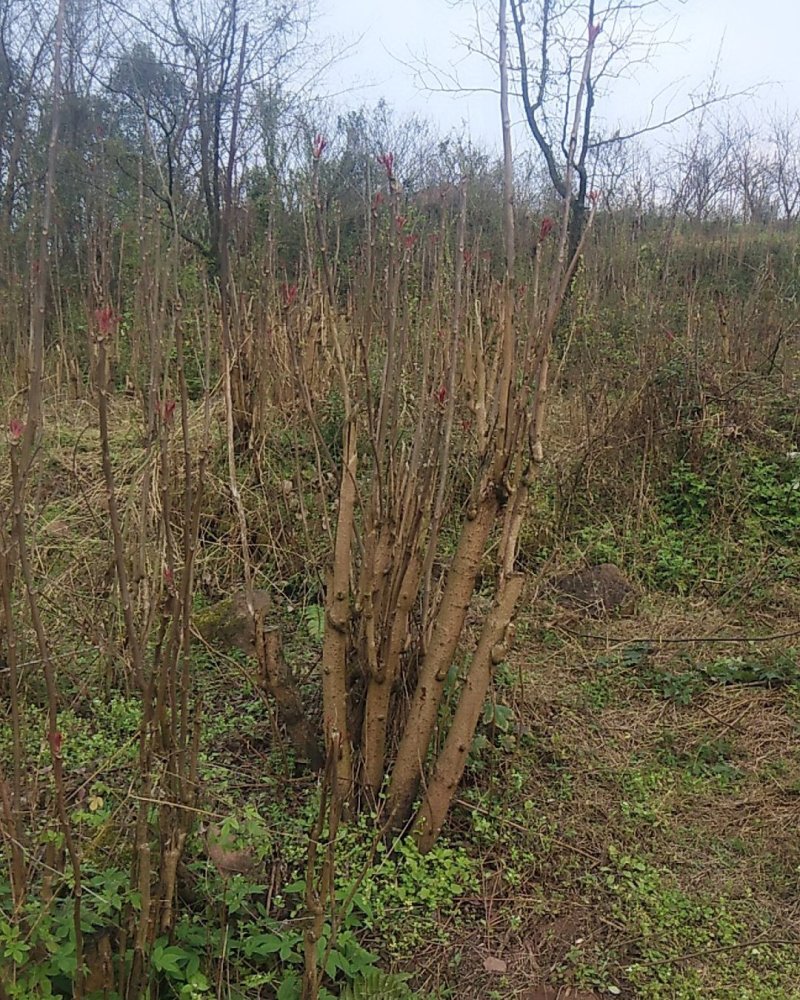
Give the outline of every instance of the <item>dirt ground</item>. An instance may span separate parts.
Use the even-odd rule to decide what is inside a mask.
[[[712,606],[660,597],[641,601],[634,615],[597,621],[553,605],[520,621],[512,666],[514,682],[503,695],[513,706],[517,733],[512,750],[497,750],[491,775],[465,788],[452,825],[464,838],[475,838],[474,817],[482,809],[488,822],[478,838],[484,890],[474,905],[458,971],[436,950],[428,956],[430,984],[455,983],[459,998],[586,999],[605,996],[653,998],[800,998],[800,837],[800,685],[797,680],[798,619],[720,612]],[[788,665],[790,682],[781,679],[744,667],[775,662]],[[755,643],[722,641],[724,636],[778,636]]]

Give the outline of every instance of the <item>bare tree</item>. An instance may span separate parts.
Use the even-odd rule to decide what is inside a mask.
[[[770,120],[768,138],[771,148],[771,158],[770,169],[775,192],[784,219],[790,223],[796,218],[800,209],[800,115],[796,112],[792,114],[773,114]]]
[[[731,149],[725,137],[702,128],[672,152],[665,182],[665,191],[671,214],[700,222],[709,218],[723,206],[731,191]]]
[[[43,62],[48,54],[48,31],[40,22],[39,13],[33,5],[17,0],[4,0],[0,6],[0,187],[2,191],[2,213],[7,233],[11,230],[14,211],[20,195],[21,167],[26,145],[31,131],[36,80],[41,76]]]
[[[669,2],[662,0],[535,0],[510,0],[516,43],[518,87],[528,127],[546,163],[551,184],[561,199],[571,198],[570,249],[576,248],[584,226],[589,203],[593,161],[609,148],[684,120],[713,103],[728,100],[732,95],[711,92],[698,98],[690,97],[682,111],[661,117],[654,115],[646,122],[635,127],[599,128],[596,115],[598,103],[616,81],[652,59],[669,23]],[[597,47],[585,88],[585,98],[574,143],[570,148],[568,125],[574,118],[587,41]],[[567,188],[567,166],[574,179],[572,191]]]

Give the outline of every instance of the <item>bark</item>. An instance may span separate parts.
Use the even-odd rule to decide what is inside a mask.
[[[587,208],[579,192],[575,200],[570,203],[570,211],[567,260],[572,260],[578,254],[587,225],[588,219]]]
[[[310,722],[305,712],[297,685],[283,655],[281,633],[276,627],[266,631],[261,640],[263,644],[264,683],[267,689],[275,700],[279,717],[286,727],[292,746],[301,758],[308,761],[312,769],[318,771],[324,766],[324,758]]]
[[[420,674],[399,748],[389,790],[388,807],[393,826],[398,829],[407,821],[418,789],[435,724],[446,678],[454,658],[488,538],[499,508],[499,502],[492,484],[488,484],[472,517],[464,524],[434,625],[429,646],[420,669]]]
[[[371,676],[367,692],[363,733],[364,771],[364,786],[374,801],[380,790],[385,774],[385,754],[388,719],[392,690],[400,668],[401,657],[407,641],[409,616],[418,592],[422,567],[420,557],[415,555],[410,562],[404,575],[388,640],[381,656],[381,669]]]
[[[414,831],[420,850],[424,853],[430,849],[440,832],[461,779],[490,684],[495,666],[506,658],[506,638],[511,617],[522,590],[524,578],[520,573],[506,578],[494,607],[486,619],[444,747],[438,759],[415,822]]]
[[[351,545],[353,537],[356,491],[357,449],[355,421],[351,418],[345,427],[343,449],[343,468],[339,497],[339,505],[333,563],[329,575],[326,600],[326,616],[322,658],[323,719],[326,752],[335,754],[335,793],[340,800],[348,800],[352,787],[352,751],[347,721],[347,654],[351,613],[350,602],[350,577]]]

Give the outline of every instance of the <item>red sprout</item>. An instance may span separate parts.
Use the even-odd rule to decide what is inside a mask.
[[[106,306],[101,309],[96,309],[94,315],[100,336],[104,338],[112,334],[118,321],[118,318],[110,306]]]
[[[390,181],[393,180],[394,174],[394,154],[391,152],[381,153],[377,158],[377,162],[385,169],[387,177]]]
[[[176,401],[172,399],[164,401],[162,408],[162,419],[164,423],[168,425],[172,423],[173,418],[176,407]]]
[[[284,283],[282,287],[283,299],[285,308],[290,308],[296,300],[298,292],[298,287],[296,284]]]
[[[322,134],[317,134],[314,139],[312,145],[312,155],[314,159],[318,161],[322,156],[328,144],[328,140]]]

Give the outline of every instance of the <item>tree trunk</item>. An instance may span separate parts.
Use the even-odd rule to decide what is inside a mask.
[[[263,656],[264,682],[267,689],[275,701],[279,718],[286,726],[290,741],[297,754],[308,763],[313,770],[320,771],[324,765],[324,758],[311,724],[305,712],[295,680],[290,671],[283,654],[281,632],[276,627],[265,631],[262,637],[257,637],[257,644],[263,641]]]
[[[357,452],[355,420],[350,417],[344,431],[342,472],[333,566],[330,570],[326,598],[326,616],[322,657],[323,720],[326,752],[334,755],[335,765],[334,791],[340,801],[347,801],[352,791],[352,751],[347,716],[347,658],[351,612],[350,603],[350,557],[354,526],[356,490]]]
[[[524,581],[522,573],[505,578],[494,607],[486,619],[444,747],[438,759],[414,825],[414,831],[420,850],[424,853],[430,849],[438,836],[446,817],[462,776],[491,681],[494,667],[506,657],[506,635],[511,617],[521,593]]]
[[[588,213],[586,207],[578,197],[570,203],[569,227],[568,234],[568,246],[567,261],[572,261],[580,246],[586,226]]]
[[[419,785],[436,720],[446,678],[454,658],[488,538],[499,508],[499,502],[492,484],[488,484],[473,517],[464,524],[434,625],[429,647],[420,669],[420,673],[392,775],[388,801],[389,816],[395,828],[402,827],[408,819]]]

